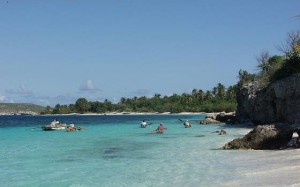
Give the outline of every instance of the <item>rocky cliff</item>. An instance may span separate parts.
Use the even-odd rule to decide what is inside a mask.
[[[238,104],[236,113],[237,119],[241,122],[245,122],[250,121],[256,124],[264,124],[276,122],[284,122],[289,124],[296,123],[300,123],[300,75],[294,75],[275,82],[266,88],[259,90],[255,82],[244,86],[241,90],[238,90],[237,95],[237,100]]]

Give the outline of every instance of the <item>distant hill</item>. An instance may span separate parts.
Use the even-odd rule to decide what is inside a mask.
[[[1,113],[4,114],[40,114],[44,109],[45,111],[45,107],[43,106],[38,105],[34,104],[26,103],[0,103],[0,115]]]

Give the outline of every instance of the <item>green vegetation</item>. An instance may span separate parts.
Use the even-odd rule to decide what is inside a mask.
[[[288,38],[286,42],[286,45],[280,48],[280,49],[285,55],[285,59],[283,64],[281,68],[280,68],[271,76],[271,80],[273,81],[278,80],[284,78],[293,74],[299,74],[300,72],[300,31],[295,31],[297,32],[292,32],[288,34]]]
[[[33,104],[21,103],[0,103],[0,113],[13,114],[26,114],[35,113],[39,114],[40,112],[45,111],[45,107]]]
[[[240,70],[239,75],[239,81],[237,85],[238,89],[239,89],[245,84],[251,83],[255,83],[258,88],[264,88],[276,81],[284,78],[294,74],[300,74],[300,31],[292,32],[288,33],[288,38],[285,46],[280,47],[279,50],[285,55],[281,56],[277,55],[271,56],[266,52],[262,52],[260,56],[257,59],[259,71],[257,74],[250,74],[244,70]]]
[[[79,113],[84,113],[88,112],[95,113],[118,112],[160,112],[158,113],[167,112],[175,113],[184,112],[214,112],[227,111],[225,112],[235,111],[236,107],[236,100],[235,98],[236,94],[235,90],[236,86],[229,86],[226,90],[225,86],[219,83],[210,91],[206,91],[194,89],[192,91],[190,94],[184,93],[180,95],[174,94],[170,96],[166,96],[162,97],[159,93],[150,98],[146,97],[121,98],[119,102],[116,105],[106,99],[104,102],[94,101],[96,102],[88,101],[84,98],[79,98],[75,104],[65,105],[61,105],[57,104],[53,109],[47,105],[46,109],[41,114],[56,114]]]

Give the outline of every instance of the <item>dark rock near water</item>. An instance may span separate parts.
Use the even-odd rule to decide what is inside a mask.
[[[226,135],[227,133],[225,130],[221,129],[220,131],[218,130],[212,133],[217,133],[219,135]]]
[[[219,135],[226,135],[227,133],[225,130],[221,129],[218,134]]]
[[[235,123],[235,113],[218,113],[220,114],[216,115],[216,120],[222,122],[220,123],[233,124]]]
[[[224,135],[228,133],[226,131],[222,129],[221,131],[220,129],[219,135]]]
[[[203,125],[212,124],[220,124],[221,122],[214,119],[207,117],[209,118],[206,118],[202,120],[201,119],[199,123]]]
[[[231,124],[235,123],[235,113],[226,113],[222,112],[220,113],[210,113],[206,115],[205,119],[202,120],[201,119],[200,124],[218,124],[222,123]]]
[[[260,125],[255,128],[250,132],[242,138],[239,138],[232,141],[226,144],[223,148],[226,149],[251,149],[262,150],[277,149],[286,148],[292,137],[294,129],[291,126],[280,123],[276,123],[278,124],[264,125]]]

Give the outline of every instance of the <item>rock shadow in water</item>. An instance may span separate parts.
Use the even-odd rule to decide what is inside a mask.
[[[57,160],[57,162],[70,163],[74,162],[78,162],[82,160],[82,159],[71,157],[66,157],[68,158],[64,158]]]
[[[109,159],[122,158],[121,154],[123,150],[122,148],[116,147],[110,147],[108,148],[107,148],[104,150],[102,158],[107,159]]]
[[[205,135],[195,135],[197,136],[193,136],[196,137],[205,137]]]
[[[170,137],[164,136],[161,138],[168,139],[173,139],[171,138],[175,139],[173,138],[179,138],[174,136],[172,137],[168,136]]]
[[[149,159],[149,156],[145,154],[145,150],[151,149],[157,146],[160,143],[154,142],[139,142],[124,140],[120,140],[112,139],[110,140],[103,140],[94,142],[88,146],[85,147],[77,150],[73,150],[73,152],[67,154],[78,155],[78,158],[80,158],[84,160],[84,158],[104,159],[108,160],[115,159],[127,158],[136,159],[145,159],[145,158]]]

